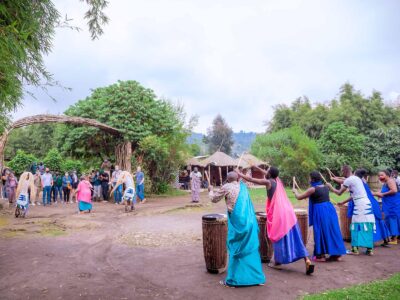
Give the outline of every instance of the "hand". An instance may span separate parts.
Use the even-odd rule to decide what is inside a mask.
[[[240,170],[237,168],[235,168],[234,171],[235,172],[238,174],[240,174]]]
[[[213,186],[209,185],[208,188],[208,192],[211,192],[213,190]]]
[[[295,195],[297,193],[297,189],[296,188],[292,188],[292,191]]]
[[[333,189],[333,187],[331,183],[326,183],[326,185],[329,189]]]
[[[337,204],[339,207],[344,205],[343,204],[342,202],[338,202]]]
[[[383,196],[384,195],[380,192],[376,192],[374,193],[373,194],[373,195],[379,197],[377,198],[382,198]]]

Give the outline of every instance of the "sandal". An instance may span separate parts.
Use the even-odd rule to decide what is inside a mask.
[[[231,286],[227,284],[224,280],[220,280],[222,281],[219,281],[219,284],[225,287],[232,288],[236,288],[233,286]]]
[[[273,263],[275,262],[269,262],[267,266],[273,269],[278,270],[282,270],[281,264]]]
[[[313,258],[312,256],[312,261],[317,262],[325,262],[328,260],[324,257],[320,257],[314,256]]]
[[[306,263],[306,275],[311,275],[314,271],[315,267],[310,260],[307,260]]]

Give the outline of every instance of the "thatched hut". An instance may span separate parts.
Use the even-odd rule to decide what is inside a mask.
[[[261,160],[253,155],[249,153],[244,153],[241,160],[240,159],[240,158],[236,159],[236,164],[239,164],[239,167],[242,167],[245,171],[250,172],[249,176],[250,175],[255,178],[260,178],[258,179],[264,178],[264,174],[257,169],[250,166],[256,166],[265,169],[268,167],[268,163]],[[239,163],[240,160],[240,164]]]
[[[202,161],[203,165],[205,169],[209,175],[211,184],[217,186],[221,186],[226,180],[228,172],[233,170],[237,165],[236,161],[232,157],[222,152],[218,151],[213,154]]]

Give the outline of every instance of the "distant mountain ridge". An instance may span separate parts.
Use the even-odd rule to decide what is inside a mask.
[[[257,133],[253,132],[249,132],[239,131],[241,132],[233,133],[233,137],[234,143],[232,151],[232,156],[240,156],[244,152],[250,150],[251,145],[254,141],[256,137]],[[203,155],[208,153],[208,149],[207,145],[203,143],[204,134],[194,132],[188,137],[187,142],[190,144],[198,144],[201,149],[201,154]]]

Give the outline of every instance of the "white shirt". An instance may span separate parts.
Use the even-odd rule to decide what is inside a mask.
[[[202,174],[200,172],[194,173],[196,172],[191,172],[190,174],[190,178],[193,178],[193,176],[196,176],[200,178],[202,177]]]
[[[364,198],[368,198],[363,182],[360,178],[354,175],[353,175],[344,180],[346,181],[344,181],[343,185],[347,188],[348,188],[353,199]]]

